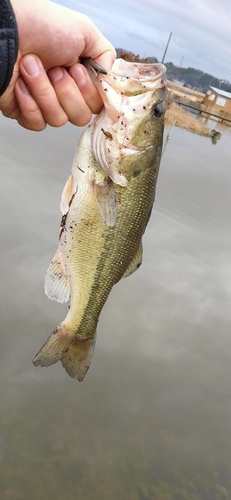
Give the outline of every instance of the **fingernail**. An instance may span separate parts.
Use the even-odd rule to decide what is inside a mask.
[[[50,80],[54,83],[60,80],[64,75],[64,70],[60,67],[56,67],[51,69],[48,74]]]
[[[22,78],[19,78],[17,81],[17,86],[18,84],[19,88],[23,94],[27,95],[31,95],[30,94],[29,90]]]
[[[87,81],[86,72],[85,68],[80,64],[76,64],[72,71],[72,75],[75,81],[79,87],[84,87]]]
[[[24,57],[23,62],[23,66],[25,70],[30,77],[36,77],[39,75],[40,71],[40,67],[38,62],[35,56],[31,55],[28,55]]]

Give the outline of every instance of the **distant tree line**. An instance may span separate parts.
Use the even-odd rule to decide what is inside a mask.
[[[216,87],[226,91],[231,92],[231,83],[228,81],[219,79],[207,73],[205,73],[201,70],[195,69],[190,67],[186,68],[179,67],[170,62],[165,64],[167,69],[167,78],[170,80],[176,80],[180,81],[187,87],[194,88],[201,91],[205,91],[210,86]]]
[[[222,80],[200,70],[189,67],[187,68],[176,66],[171,62],[165,63],[167,70],[167,80],[177,80],[181,82],[185,87],[193,88],[200,91],[205,92],[209,86],[212,86],[231,93],[231,83],[226,80]],[[124,49],[116,49],[117,56],[129,61],[140,62],[147,62],[152,63],[159,62],[157,58],[153,57],[142,58],[137,54],[135,54]]]
[[[116,48],[117,57],[120,58],[121,58],[127,61],[134,62],[140,62],[157,63],[158,61],[159,60],[155,57],[150,57],[142,58],[137,54],[135,54],[124,49],[118,48]]]

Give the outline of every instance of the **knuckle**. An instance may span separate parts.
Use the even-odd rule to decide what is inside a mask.
[[[25,128],[29,130],[40,131],[44,130],[46,126],[46,123],[41,113],[38,109],[25,113],[21,113],[21,114],[18,119],[18,123]]]
[[[4,116],[8,118],[16,118],[19,113],[19,108],[15,98],[3,98],[3,96],[0,100],[0,109],[3,115]]]
[[[77,126],[81,127],[85,126],[90,122],[91,118],[91,113],[83,115],[76,114],[76,116],[72,117],[74,116],[69,117],[69,122]]]
[[[45,129],[47,125],[43,120],[38,120],[37,122],[33,121],[31,121],[22,117],[21,116],[18,120],[19,125],[28,130],[35,131],[41,131]]]
[[[32,90],[32,93],[36,99],[41,100],[48,99],[48,101],[53,93],[52,90],[53,90],[51,86],[44,84],[46,85],[36,86],[36,88]]]
[[[17,120],[18,116],[19,116],[20,112],[19,108],[16,108],[10,111],[8,110],[2,110],[3,117],[4,115],[6,118],[15,119]]]
[[[67,115],[62,115],[64,116],[56,117],[56,119],[47,119],[47,123],[51,126],[56,127],[61,127],[67,123],[68,119]]]
[[[67,83],[67,78],[65,78],[65,82],[62,82],[60,81],[55,84],[52,85],[54,85],[54,89],[57,97],[60,102],[63,101],[68,100],[74,96],[72,95],[75,95],[76,84],[75,83],[72,79],[71,83],[69,80]]]

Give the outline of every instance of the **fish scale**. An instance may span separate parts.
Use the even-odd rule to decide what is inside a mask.
[[[95,63],[88,68],[93,80],[102,96],[105,107],[82,134],[73,163],[71,174],[65,186],[61,200],[62,218],[59,247],[47,271],[45,282],[45,290],[49,298],[65,303],[70,297],[70,305],[66,318],[54,331],[34,359],[34,366],[48,366],[60,360],[69,375],[82,381],[90,365],[96,339],[96,329],[100,314],[112,288],[123,277],[128,276],[137,270],[142,260],[142,237],[151,214],[161,155],[167,93],[164,75],[165,69],[162,64],[153,65],[137,64],[116,60],[111,72],[102,73]],[[120,75],[125,70],[126,79]]]

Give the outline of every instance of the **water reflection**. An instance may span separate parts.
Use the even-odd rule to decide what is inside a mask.
[[[203,115],[197,113],[193,113],[194,117],[199,121],[205,125],[211,130],[215,128],[218,131],[222,134],[222,132],[226,135],[230,135],[231,133],[231,128],[229,125],[228,127],[222,122],[218,120],[220,119],[216,119],[213,117],[211,117],[208,115],[203,116]]]
[[[72,161],[77,133],[75,127],[67,126],[60,130],[48,129],[40,135],[23,131],[15,124],[1,118],[1,276],[0,423],[1,499],[55,500],[100,500],[124,498],[134,500],[154,499],[175,500],[228,499],[231,495],[231,366],[230,303],[231,281],[230,185],[231,179],[229,129],[213,149],[211,140],[174,128],[164,155],[159,179],[155,209],[144,239],[144,263],[137,273],[114,287],[101,316],[96,347],[90,371],[82,384],[70,379],[59,363],[47,369],[35,369],[30,361],[40,346],[64,315],[67,306],[61,306],[47,300],[43,291],[43,279],[46,268],[56,248],[59,222],[59,198]]]

